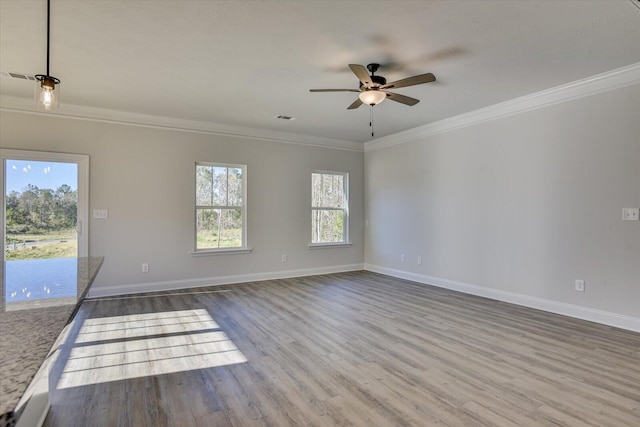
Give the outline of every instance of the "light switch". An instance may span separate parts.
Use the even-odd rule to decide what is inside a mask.
[[[93,212],[93,219],[108,219],[108,210],[104,209],[94,209]]]
[[[622,213],[622,220],[629,221],[636,221],[640,220],[640,208],[623,208]]]

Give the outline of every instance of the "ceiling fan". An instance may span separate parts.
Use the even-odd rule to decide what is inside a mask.
[[[349,67],[359,80],[359,89],[311,89],[310,92],[352,92],[359,93],[359,97],[346,109],[355,109],[359,107],[363,104],[374,106],[388,98],[389,99],[410,106],[417,104],[419,100],[414,98],[392,92],[388,90],[432,82],[436,80],[435,76],[431,73],[422,74],[388,83],[384,77],[375,75],[380,65],[376,63],[370,63],[367,67],[357,64],[349,64]],[[367,70],[372,74],[370,76]]]

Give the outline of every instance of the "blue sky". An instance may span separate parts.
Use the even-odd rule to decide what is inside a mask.
[[[73,163],[43,162],[39,161],[32,161],[12,160],[8,159],[5,164],[6,166],[6,192],[16,191],[20,192],[29,184],[35,185],[40,188],[46,188],[54,190],[63,184],[68,184],[72,189],[77,190],[77,165]]]

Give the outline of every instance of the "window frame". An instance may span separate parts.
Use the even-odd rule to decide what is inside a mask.
[[[311,189],[311,213],[310,217],[311,221],[311,241],[308,246],[310,249],[338,247],[348,247],[352,245],[350,241],[349,230],[349,203],[350,199],[349,194],[349,172],[320,170],[313,170],[311,174],[311,181],[310,185]],[[343,177],[343,207],[318,207],[314,206],[313,193],[313,174],[330,175],[337,175]],[[313,242],[313,214],[314,210],[343,211],[343,223],[342,242]]]
[[[195,256],[250,253],[252,249],[248,247],[247,238],[247,165],[230,163],[208,162],[203,162],[197,161],[194,167],[193,195],[194,199],[193,230],[193,250],[190,255]],[[242,222],[242,239],[241,246],[237,247],[213,248],[198,248],[198,243],[197,239],[198,235],[197,222],[198,211],[201,209],[236,209],[241,208]],[[226,168],[228,173],[228,169],[238,168],[242,170],[242,203],[240,206],[222,205],[198,205],[197,192],[197,171],[199,166]]]

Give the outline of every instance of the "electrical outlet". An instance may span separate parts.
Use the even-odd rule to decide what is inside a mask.
[[[142,266],[142,272],[144,273],[148,273],[149,271],[149,264],[145,263],[143,263]]]
[[[422,258],[420,255],[417,259],[417,263],[418,265],[422,265]]]
[[[281,262],[284,263],[288,262],[287,261],[287,255],[285,254],[283,254],[281,258]]]
[[[401,254],[400,258],[401,262],[403,262],[404,264],[405,260],[405,255],[403,254]]]
[[[623,208],[622,211],[622,220],[627,221],[636,221],[640,220],[640,208]]]
[[[579,292],[584,292],[585,290],[585,281],[583,280],[575,280],[575,290]]]

